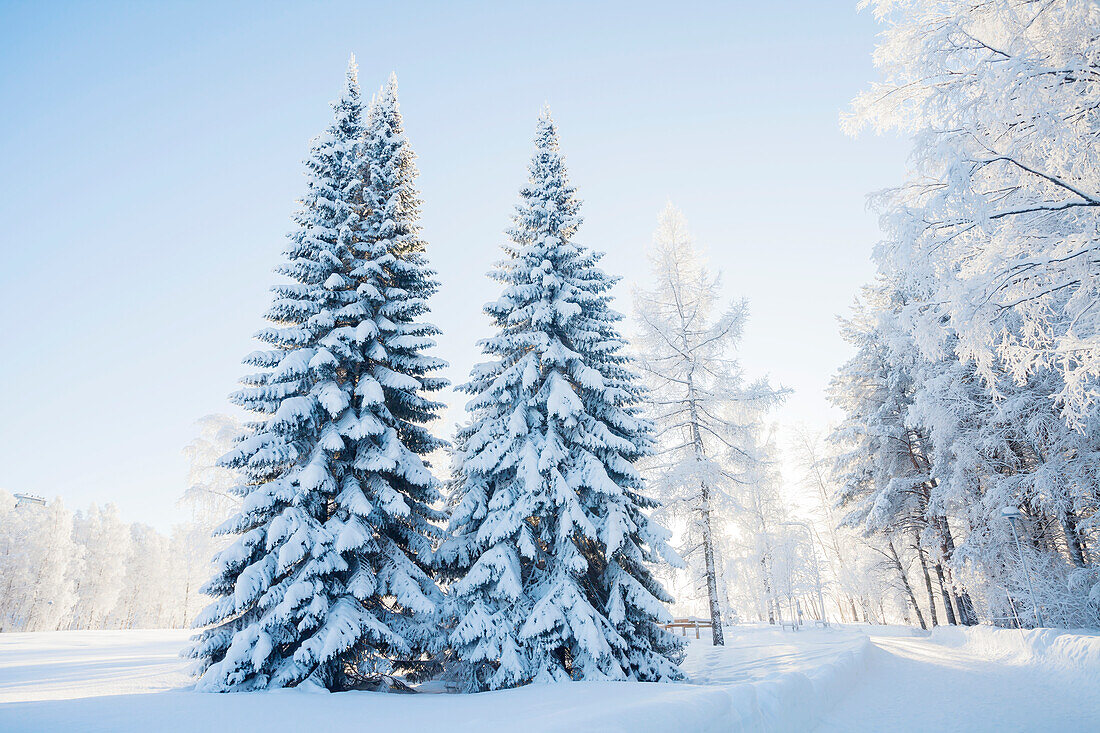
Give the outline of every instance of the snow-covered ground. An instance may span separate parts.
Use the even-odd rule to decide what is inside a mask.
[[[938,628],[930,638],[875,637],[865,676],[824,718],[819,732],[878,730],[905,733],[912,731],[1100,731],[1100,635],[1082,633],[1070,634],[1049,630],[1026,631]]]
[[[945,629],[928,639],[903,628],[858,627],[790,633],[767,628],[739,627],[728,630],[725,649],[693,640],[685,666],[691,684],[581,683],[540,686],[478,695],[353,693],[324,694],[289,691],[232,695],[200,694],[187,691],[186,663],[176,656],[187,631],[91,631],[0,635],[0,731],[82,730],[91,731],[319,730],[338,725],[465,731],[735,731],[740,730],[805,731],[822,722],[821,730],[969,730],[1089,730],[1100,717],[1100,635]]]

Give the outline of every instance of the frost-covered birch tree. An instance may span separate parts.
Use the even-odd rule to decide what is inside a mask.
[[[664,604],[672,600],[653,576],[654,563],[678,560],[665,543],[669,534],[646,515],[653,506],[635,464],[651,448],[651,424],[640,415],[641,388],[626,354],[608,292],[614,280],[596,266],[601,256],[576,243],[580,202],[568,178],[553,120],[546,109],[538,120],[534,152],[502,259],[490,275],[505,287],[500,298],[485,307],[495,331],[481,346],[491,360],[475,367],[462,390],[471,395],[468,424],[459,430],[454,457],[455,473],[449,536],[437,554],[450,589],[450,643],[458,659],[454,673],[468,689],[493,689],[540,681],[587,679],[660,681],[680,679],[681,644],[658,624],[670,618]]]
[[[993,388],[999,374],[1008,374],[1021,383],[1033,374],[1052,369],[1062,377],[1055,397],[1068,424],[1080,429],[1100,408],[1100,221],[1100,151],[1095,142],[1100,119],[1100,6],[1090,0],[989,0],[867,0],[887,29],[874,55],[883,78],[857,97],[846,123],[853,132],[867,125],[914,135],[913,166],[906,183],[877,197],[887,238],[878,252],[882,262],[903,276],[933,290],[926,305],[951,324],[960,358],[975,362],[979,375]],[[920,334],[922,346],[934,348],[935,332]]]
[[[828,569],[833,581],[832,588],[836,595],[835,600],[841,619],[849,614],[853,622],[860,620],[855,599],[860,598],[860,605],[866,605],[867,594],[861,583],[862,575],[859,571],[861,550],[852,536],[841,527],[835,505],[836,486],[833,471],[835,457],[822,436],[800,426],[793,433],[790,449],[801,472],[801,485],[819,502],[815,514],[815,526],[820,537]]]
[[[303,685],[339,690],[367,685],[413,664],[432,643],[432,622],[441,596],[429,573],[440,495],[421,453],[435,445],[420,432],[432,408],[421,393],[438,385],[420,380],[439,363],[419,353],[432,344],[418,318],[425,304],[404,286],[391,241],[377,230],[376,200],[364,190],[370,167],[356,68],[352,60],[341,98],[334,104],[334,123],[314,142],[307,162],[307,185],[281,272],[289,281],[278,285],[267,318],[272,324],[256,336],[269,347],[245,359],[260,372],[247,376],[233,400],[256,415],[248,434],[222,461],[244,475],[241,510],[221,528],[239,538],[217,557],[218,570],[205,590],[217,598],[196,621],[203,628],[189,651],[198,661],[199,690],[225,691]]]
[[[839,448],[836,468],[840,485],[836,501],[844,511],[843,524],[892,544],[903,542],[915,555],[927,596],[928,611],[933,627],[939,623],[931,571],[933,567],[943,587],[942,566],[928,555],[940,517],[931,510],[931,496],[936,484],[929,472],[930,454],[923,427],[910,421],[910,409],[915,389],[913,368],[897,355],[899,340],[905,353],[908,340],[896,329],[895,306],[897,294],[881,286],[865,289],[865,300],[859,304],[853,317],[842,322],[842,335],[857,351],[838,371],[830,386],[830,398],[846,415],[830,437]],[[945,615],[951,624],[955,623],[954,610],[945,588],[943,594]]]
[[[928,569],[933,570],[948,621],[972,622],[978,614],[1002,624],[1045,619],[1068,625],[1093,624],[1100,615],[1100,571],[1093,560],[1100,537],[1100,500],[1095,473],[1100,417],[1096,399],[1100,365],[1098,197],[1100,175],[1094,136],[1100,127],[1100,10],[1094,2],[1003,0],[979,3],[882,0],[868,3],[888,28],[875,55],[884,79],[857,98],[847,122],[853,131],[867,125],[913,134],[912,168],[904,185],[876,196],[885,238],[875,251],[878,299],[866,305],[864,336],[872,336],[880,366],[869,371],[852,361],[842,370],[840,390],[853,447],[877,431],[905,450],[855,451],[847,473],[848,499],[862,495],[859,524],[907,526],[928,593],[931,621],[937,622]],[[1003,509],[1022,513],[1022,548],[1017,551]],[[1034,567],[1034,609],[1025,568]]]
[[[774,436],[762,427],[744,436],[738,448],[745,453],[744,467],[735,478],[732,510],[723,516],[735,534],[735,538],[727,544],[729,552],[725,565],[740,576],[725,581],[740,588],[742,596],[757,608],[759,620],[777,624],[783,617],[780,595],[784,591],[779,565],[788,548],[789,533],[784,524],[788,519],[786,506],[780,494],[781,479],[775,454]]]
[[[724,644],[721,626],[721,559],[717,557],[721,517],[727,517],[736,505],[734,494],[739,470],[756,460],[744,447],[759,426],[759,415],[783,396],[763,379],[747,384],[735,352],[748,312],[743,300],[722,308],[720,277],[708,269],[690,236],[683,215],[669,203],[660,217],[651,252],[654,287],[635,292],[635,317],[639,331],[637,342],[640,363],[650,392],[650,415],[657,427],[657,454],[647,467],[650,480],[670,514],[686,520],[686,533],[681,545],[685,558],[702,560],[699,575],[705,581],[715,645]]]
[[[0,491],[0,632],[19,631],[54,631],[67,624],[77,599],[75,594],[76,572],[82,561],[82,548],[73,540],[73,518],[58,498],[43,506],[20,505],[10,493]]]
[[[148,525],[137,523],[129,526],[130,538],[128,552],[124,562],[125,571],[123,575],[117,602],[107,625],[113,628],[158,628],[164,626],[172,611],[171,604],[179,598],[170,586],[173,580],[171,548],[169,539]]]
[[[233,542],[231,537],[215,534],[216,528],[239,509],[241,498],[235,490],[240,483],[240,476],[234,471],[219,464],[220,458],[233,450],[237,441],[245,435],[245,429],[238,419],[224,414],[209,414],[198,420],[199,433],[182,450],[189,463],[187,486],[177,505],[186,512],[186,519],[173,527],[170,540],[172,583],[179,607],[172,610],[171,626],[188,626],[211,599],[199,591],[214,572],[213,557]]]
[[[75,597],[69,627],[76,629],[91,629],[104,628],[112,621],[112,614],[121,595],[130,548],[130,528],[121,520],[117,507],[112,503],[101,507],[93,504],[88,511],[76,513],[73,522],[73,540],[82,549],[70,571],[74,578],[73,590]]]

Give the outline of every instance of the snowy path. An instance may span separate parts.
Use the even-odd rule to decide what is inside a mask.
[[[100,731],[317,730],[358,727],[488,733],[519,730],[528,733],[797,731],[812,730],[820,720],[822,731],[934,731],[1096,730],[1100,714],[1100,636],[1034,632],[941,630],[933,639],[913,637],[911,629],[855,627],[786,633],[770,628],[736,627],[727,630],[727,648],[692,640],[684,667],[689,684],[587,682],[541,685],[479,695],[350,693],[321,694],[292,690],[236,695],[191,693],[185,662],[177,657],[188,631],[108,631],[0,634],[0,731]]]
[[[871,652],[866,676],[823,718],[819,733],[842,731],[888,731],[902,733],[910,731],[1094,731],[1100,724],[1100,681],[1095,670],[1090,674],[1057,663],[1047,664],[990,654],[988,650],[967,646],[953,647],[924,638],[871,637],[875,647]],[[905,701],[914,695],[922,702],[916,706]]]
[[[682,666],[691,683],[701,685],[726,685],[779,679],[792,673],[800,673],[820,667],[834,661],[841,653],[858,651],[863,644],[865,636],[861,631],[808,629],[797,633],[783,632],[773,628],[749,627],[725,627],[726,647],[713,647],[706,632],[700,642],[693,639],[688,655]]]

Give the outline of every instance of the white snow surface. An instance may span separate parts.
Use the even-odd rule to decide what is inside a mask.
[[[905,733],[912,731],[1095,731],[1100,724],[1100,634],[1085,631],[1067,632],[1051,629],[1021,631],[978,627],[969,629],[939,627],[930,638],[874,638],[866,674],[834,708],[826,713],[817,730],[822,732],[878,730]]]
[[[724,649],[692,639],[685,667],[690,684],[592,682],[531,685],[520,689],[474,694],[315,693],[299,690],[230,694],[191,692],[186,662],[177,656],[190,631],[92,631],[0,634],[0,731],[82,730],[93,731],[320,730],[351,725],[384,730],[513,731],[532,733],[555,731],[769,731],[842,730],[940,731],[1087,730],[1100,718],[1100,635],[1088,632],[939,629],[929,638],[905,627],[850,627],[784,632],[764,627],[729,627]]]

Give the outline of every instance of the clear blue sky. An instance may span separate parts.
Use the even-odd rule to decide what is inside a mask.
[[[901,179],[906,147],[896,138],[847,139],[838,129],[838,114],[874,74],[870,59],[877,27],[851,0],[802,0],[784,3],[617,3],[118,3],[0,3],[0,314],[0,489],[62,496],[71,507],[114,500],[126,518],[168,526],[187,470],[180,452],[203,414],[224,410],[258,327],[302,180],[307,142],[327,125],[349,52],[357,54],[363,86],[370,89],[396,70],[408,134],[419,157],[426,237],[444,285],[434,305],[452,381],[461,381],[477,357],[473,342],[487,332],[479,306],[497,295],[483,275],[498,251],[524,172],[541,103],[551,103],[584,209],[583,243],[606,252],[605,269],[625,277],[618,309],[629,310],[629,284],[649,276],[643,254],[660,209],[669,198],[680,207],[724,275],[729,295],[749,297],[753,311],[743,351],[747,368],[797,389],[779,419],[820,423],[828,418],[822,388],[848,351],[836,334],[834,315],[844,311],[871,270],[867,256],[878,234],[865,194]]]

